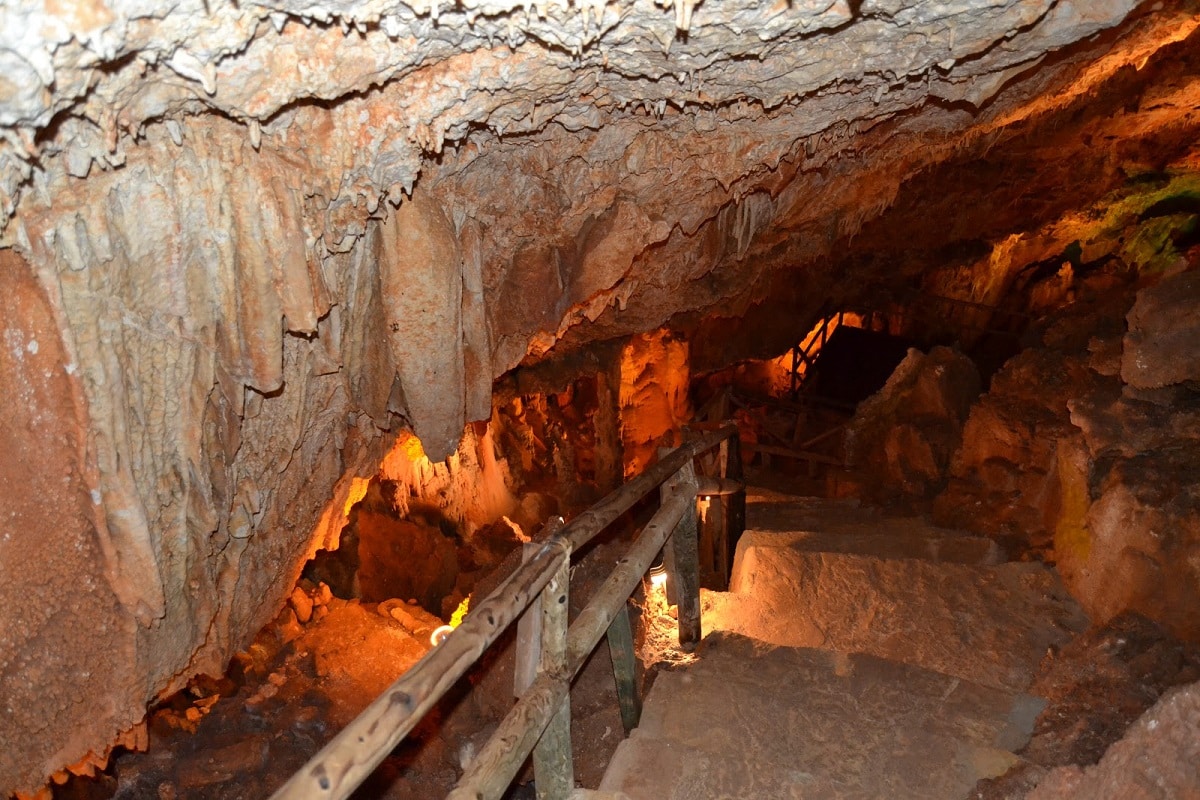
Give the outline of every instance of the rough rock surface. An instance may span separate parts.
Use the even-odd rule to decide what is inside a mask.
[[[1197,556],[1200,552],[1200,518],[1194,481],[1200,432],[1200,397],[1179,370],[1194,354],[1191,339],[1147,334],[1147,326],[1183,327],[1194,311],[1185,287],[1197,273],[1192,270],[1141,289],[1118,283],[1046,319],[1042,347],[1030,349],[1010,361],[994,379],[990,390],[972,410],[953,464],[951,486],[934,502],[938,521],[1003,536],[1055,563],[1067,586],[1094,619],[1101,623],[1126,610],[1135,610],[1167,626],[1176,635],[1193,640],[1200,638]],[[1143,363],[1134,376],[1156,375],[1151,383],[1175,374],[1182,382],[1151,390],[1122,382],[1129,363]],[[1124,334],[1124,310],[1131,306],[1128,334]],[[1156,303],[1158,311],[1148,320],[1146,310]]]
[[[1020,761],[1002,777],[983,781],[971,795],[971,800],[1022,800],[1055,767],[1085,768],[1098,763],[1106,751],[1123,736],[1131,724],[1152,707],[1169,689],[1195,682],[1200,676],[1200,646],[1177,641],[1158,624],[1136,613],[1124,613],[1104,624],[1094,626],[1057,651],[1047,653],[1028,692],[1049,702],[1037,719],[1030,743],[1019,751]]]
[[[0,246],[33,280],[11,296],[42,297],[36,336],[53,356],[32,354],[53,375],[38,402],[60,414],[30,428],[13,412],[17,443],[69,468],[64,505],[4,539],[0,562],[42,564],[70,552],[88,602],[63,600],[58,578],[0,586],[0,625],[15,660],[0,661],[0,682],[17,713],[0,706],[0,791],[37,788],[52,771],[104,749],[141,718],[146,704],[200,671],[217,671],[283,603],[303,560],[337,524],[353,477],[373,474],[395,431],[407,420],[439,461],[453,450],[466,419],[487,416],[490,381],[526,359],[656,327],[676,314],[740,316],[755,302],[775,301],[802,331],[842,272],[818,270],[814,286],[783,270],[818,263],[897,198],[906,179],[947,160],[974,176],[970,163],[1001,143],[1068,128],[1098,141],[1082,192],[1101,192],[1119,178],[1123,156],[1173,163],[1196,144],[1193,84],[1197,15],[1188,3],[995,0],[760,3],[468,1],[443,8],[434,0],[183,2],[156,9],[125,0],[46,4],[25,0],[0,6]],[[110,632],[105,644],[86,648],[23,621],[28,596],[63,630]],[[88,679],[112,669],[100,691],[61,682],[80,652],[94,655]],[[6,386],[42,380],[14,355],[4,362]],[[5,489],[26,520],[31,476],[12,469],[26,490]],[[1051,135],[1030,161],[1061,163],[1061,147]],[[960,223],[968,236],[1007,236],[976,220]],[[1116,158],[1107,140],[1128,137]]]
[[[1065,641],[1070,630],[1082,628],[1086,622],[1055,576],[1040,564],[1005,564],[984,567],[826,552],[798,552],[790,548],[759,544],[753,536],[740,549],[734,572],[745,577],[731,582],[729,594],[708,593],[705,605],[714,626],[773,644],[867,653],[903,663],[916,663],[939,672],[996,688],[1021,689],[1028,685],[1045,648]],[[962,637],[969,641],[970,647],[955,646]]]
[[[641,724],[619,748],[600,788],[621,790],[633,798],[836,798],[849,797],[960,798],[981,778],[1003,774],[1016,760],[1013,752],[1024,745],[1044,702],[1023,692],[1033,674],[1028,666],[1068,633],[1059,625],[1081,622],[1071,600],[1044,597],[1053,588],[1031,576],[1036,572],[1053,584],[1053,573],[1041,565],[968,566],[940,561],[919,537],[922,532],[942,541],[954,534],[905,520],[911,552],[897,554],[895,543],[879,554],[864,545],[879,530],[870,516],[840,502],[771,496],[751,487],[747,494],[747,519],[756,528],[741,539],[729,593],[707,593],[702,622],[709,632],[691,663],[658,675],[645,703]],[[810,558],[829,567],[827,574],[812,575]]]
[[[825,650],[769,646],[734,634],[718,633],[707,636],[695,665],[659,675],[649,694],[639,727],[619,747],[600,789],[620,790],[635,800],[715,800],[738,797],[772,800],[824,800],[850,796],[948,800],[961,796],[981,777],[1004,770],[1025,738],[1039,702],[936,673],[863,654],[836,654]]]
[[[1200,726],[1200,684],[1192,684],[1172,691],[1132,725],[1124,737],[1107,751],[1098,765],[1089,768],[1065,767],[1052,771],[1028,797],[1032,800],[1170,800],[1195,796],[1200,783],[1200,740],[1196,733]]]
[[[860,404],[853,419],[848,423],[845,439],[847,463],[869,475],[879,488],[876,494],[889,490],[922,497],[936,493],[944,486],[951,457],[960,446],[963,428],[972,404],[982,390],[977,368],[969,358],[946,347],[935,347],[927,354],[912,349],[880,391]]]
[[[1129,315],[1129,331],[1125,338],[1121,372],[1122,380],[1128,385],[1143,389],[1159,388],[1188,381],[1200,381],[1200,359],[1195,344],[1200,338],[1200,272],[1192,271],[1166,278],[1159,284],[1141,291]]]
[[[1067,405],[1069,398],[1085,394],[1095,377],[1077,360],[1052,351],[1031,348],[1008,362],[993,379],[990,389],[971,410],[962,432],[962,443],[951,462],[949,487],[934,503],[935,517],[941,524],[961,526],[993,534],[1014,535],[1030,548],[1049,548],[1055,528],[1059,491],[1059,442],[1074,441]]]

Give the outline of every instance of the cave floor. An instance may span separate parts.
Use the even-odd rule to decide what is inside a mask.
[[[665,605],[644,597],[642,653],[649,690],[641,725],[622,743],[610,662],[601,647],[572,688],[572,735],[577,783],[639,798],[965,798],[993,800],[1022,797],[1051,767],[1094,763],[1168,688],[1200,679],[1200,648],[1179,643],[1146,618],[1127,614],[1092,629],[1048,566],[1011,560],[991,539],[931,526],[919,518],[887,516],[853,501],[800,496],[813,482],[768,472],[751,478],[773,487],[748,489],[747,519],[729,592],[702,592],[704,642],[694,655],[671,648],[674,624]],[[301,584],[280,616],[237,661],[234,679],[201,680],[151,714],[149,752],[122,754],[104,775],[55,788],[55,800],[243,800],[266,797],[383,688],[429,649],[428,631],[442,621],[401,599],[371,605],[333,597],[326,586]],[[392,755],[354,798],[409,800],[444,796],[513,700],[510,640],[482,668]],[[573,583],[572,602],[583,604],[624,549],[614,540],[583,556]],[[529,769],[508,794],[510,800],[533,795]]]
[[[705,592],[702,613],[706,636],[693,663],[660,673],[647,698],[641,724],[618,750],[600,788],[642,798],[965,798],[980,780],[1003,774],[1016,763],[1046,702],[1026,692],[1047,652],[1061,647],[1087,626],[1087,620],[1046,565],[1008,562],[992,541],[926,525],[921,520],[886,518],[851,501],[802,498],[771,490],[748,490],[747,531],[740,542],[730,592]]]

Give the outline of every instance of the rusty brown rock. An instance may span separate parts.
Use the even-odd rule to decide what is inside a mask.
[[[1200,381],[1200,361],[1195,344],[1200,340],[1200,272],[1192,271],[1168,277],[1155,285],[1142,290],[1128,316],[1129,331],[1125,337],[1121,376],[1125,383],[1138,388],[1153,389],[1187,381]]]
[[[80,704],[97,708],[115,696],[144,698],[148,691],[146,677],[126,668],[136,654],[137,624],[124,610],[111,582],[113,562],[118,556],[108,536],[95,487],[96,475],[88,466],[84,435],[88,407],[80,389],[77,367],[60,338],[56,310],[23,258],[0,249],[0,281],[5,287],[5,312],[0,335],[0,371],[5,377],[6,410],[0,421],[0,516],[4,521],[0,539],[0,585],[23,589],[5,592],[0,615],[0,731],[24,732],[19,752],[8,739],[0,757],[0,773],[14,785],[35,786],[63,765],[80,761],[99,742],[113,739],[139,721],[142,712],[132,703],[106,714],[91,713],[79,719],[62,720],[60,710]]]
[[[869,474],[880,488],[876,492],[887,492],[883,487],[918,497],[931,496],[943,487],[952,456],[961,444],[963,426],[981,387],[978,370],[969,358],[947,347],[935,347],[927,354],[911,349],[880,391],[860,404],[847,428],[846,447],[848,463]]]
[[[1097,765],[1083,768],[1076,766],[1054,769],[1028,796],[1029,800],[1167,800],[1195,796],[1200,789],[1200,738],[1195,735],[1200,726],[1200,684],[1192,684],[1172,691],[1133,724],[1122,739],[1111,747]]]

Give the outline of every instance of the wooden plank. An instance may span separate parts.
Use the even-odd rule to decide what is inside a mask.
[[[689,652],[697,646],[701,639],[699,584],[698,531],[696,507],[697,483],[693,465],[689,462],[672,478],[664,483],[661,490],[662,501],[664,505],[678,495],[691,499],[690,505],[664,547],[664,564],[668,573],[668,579],[674,586],[678,612],[679,640],[681,648]]]
[[[846,428],[846,424],[843,423],[801,443],[796,446],[798,450],[806,450],[811,447],[832,436],[841,432]]]
[[[722,563],[722,573],[726,581],[730,579],[733,564],[735,560],[736,548],[745,528],[746,508],[746,497],[744,487],[744,469],[741,454],[741,444],[739,435],[735,433],[722,445],[727,450],[726,468],[723,479],[742,483],[743,489],[722,499],[725,516],[724,533],[725,538]]]
[[[539,604],[535,603],[525,610],[518,621],[515,651],[514,682],[514,697],[519,698],[535,680],[541,664],[542,646],[542,628],[543,618]],[[522,562],[526,563],[535,556],[540,546],[537,542],[530,542],[523,545]],[[539,597],[545,596],[545,588]]]
[[[537,800],[567,800],[575,787],[570,732],[570,696],[568,691],[560,701],[557,709],[534,748],[533,755]],[[558,572],[541,594],[537,610],[541,618],[542,644],[539,674],[564,674],[567,668],[567,647],[570,567],[569,562],[563,562]]]
[[[744,491],[745,487],[742,482],[727,478],[711,477],[698,477],[697,495],[702,497],[725,496]]]
[[[727,538],[725,529],[727,513],[724,495],[718,493],[708,494],[701,487],[698,505],[698,545],[700,585],[705,588],[718,591],[726,591],[728,587],[728,577],[725,573],[724,560],[724,552]]]
[[[623,727],[627,736],[638,725],[642,711],[641,699],[636,680],[636,654],[629,614],[628,605],[624,604],[617,612],[607,631],[607,639],[616,683],[617,695]]]
[[[470,765],[447,800],[494,800],[502,796],[537,742],[569,690],[569,685],[644,575],[691,503],[680,494],[659,510],[643,530],[626,556],[613,571],[569,629],[567,641],[567,667],[564,673],[547,672],[539,676],[507,715]]]
[[[720,590],[717,566],[716,553],[717,541],[722,538],[720,529],[722,521],[720,496],[706,495],[701,488],[698,494],[697,511],[698,565],[700,585],[706,588]]]

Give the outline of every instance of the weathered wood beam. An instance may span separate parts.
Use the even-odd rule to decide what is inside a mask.
[[[844,466],[843,460],[825,454],[759,443],[746,443],[745,448],[750,451],[764,454],[783,457],[836,466]]]
[[[570,729],[570,696],[568,692],[559,703],[558,708],[533,750],[533,759],[537,800],[568,800],[575,787]],[[563,674],[567,669],[567,652],[570,564],[564,560],[554,577],[541,594],[538,603],[527,611],[537,613],[541,618],[540,662],[537,674]]]
[[[693,466],[690,462],[661,487],[662,501],[664,505],[680,494],[691,499],[690,505],[664,548],[664,562],[668,575],[668,580],[674,584],[677,607],[679,638],[681,648],[689,652],[697,646],[701,639],[699,584],[698,528],[696,508],[697,482]]]
[[[803,442],[795,446],[800,450],[805,450],[841,432],[847,427],[846,424],[841,424]]]
[[[615,678],[618,702],[623,727],[627,736],[639,724],[641,713],[641,700],[636,679],[636,655],[627,602],[617,612],[607,631],[607,639]]]
[[[725,455],[723,479],[743,484],[743,489],[723,498],[722,503],[725,516],[724,531],[724,556],[722,564],[722,573],[726,581],[730,580],[732,567],[735,559],[737,545],[745,529],[746,511],[746,494],[744,488],[744,466],[742,461],[740,436],[736,432],[721,444],[721,448]]]
[[[534,603],[518,618],[514,662],[514,698],[518,700],[536,678],[541,665],[543,616],[540,607],[540,603]],[[540,546],[537,542],[528,542],[522,546],[522,563],[528,563],[536,554]],[[545,589],[540,597],[544,597]]]

